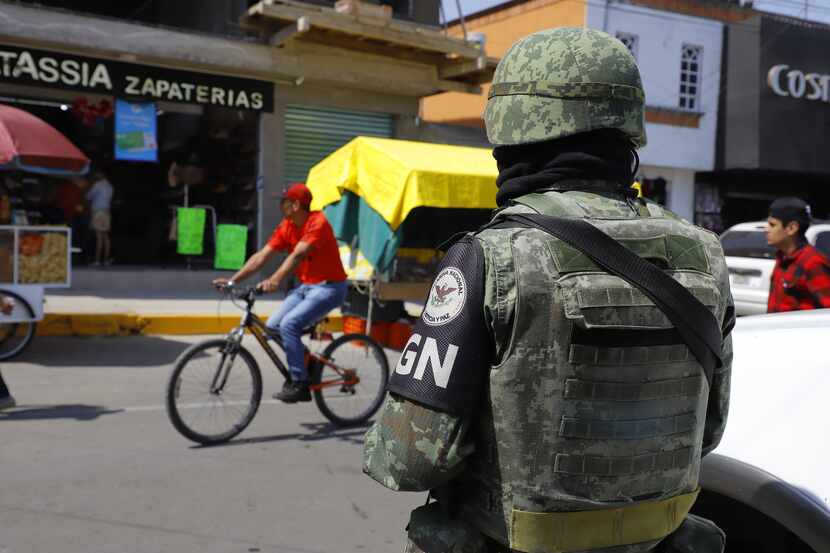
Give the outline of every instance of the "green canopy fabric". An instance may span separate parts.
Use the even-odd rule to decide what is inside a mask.
[[[402,227],[393,231],[388,223],[362,198],[351,192],[346,191],[338,202],[329,205],[324,208],[324,213],[332,227],[337,239],[359,250],[370,264],[380,273],[386,272],[390,268],[403,239]]]

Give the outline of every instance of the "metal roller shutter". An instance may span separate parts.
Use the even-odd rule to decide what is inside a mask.
[[[393,120],[390,114],[340,110],[327,108],[293,105],[288,105],[285,114],[285,156],[284,175],[286,183],[295,182],[304,182],[310,169],[321,160],[357,136],[372,136],[389,138],[393,136]]]

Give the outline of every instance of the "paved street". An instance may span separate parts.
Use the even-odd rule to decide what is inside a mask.
[[[185,348],[202,337],[153,337],[115,338],[38,338],[20,360],[3,364],[2,371],[20,406],[0,416],[0,553],[269,552],[400,551],[408,511],[425,500],[425,494],[394,494],[361,474],[363,428],[339,430],[330,425],[312,403],[289,407],[270,400],[270,394],[281,386],[281,377],[265,363],[264,354],[257,356],[263,369],[265,401],[252,425],[231,444],[203,449],[185,440],[170,426],[163,406],[164,390],[172,361]]]

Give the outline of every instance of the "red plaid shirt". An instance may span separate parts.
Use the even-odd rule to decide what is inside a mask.
[[[830,308],[830,260],[809,244],[805,244],[790,255],[785,255],[779,251],[776,257],[776,264],[771,279],[771,284],[768,302],[768,313],[823,308]]]

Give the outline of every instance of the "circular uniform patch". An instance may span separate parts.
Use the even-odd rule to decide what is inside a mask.
[[[461,271],[455,267],[447,267],[440,272],[433,282],[429,297],[421,319],[429,326],[440,326],[448,323],[457,317],[464,307],[467,295],[466,281]]]

